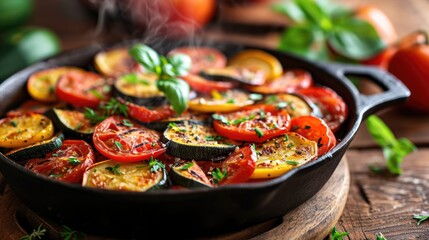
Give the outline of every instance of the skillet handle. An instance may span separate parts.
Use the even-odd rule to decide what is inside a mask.
[[[410,95],[410,91],[408,89],[401,81],[391,74],[386,71],[379,68],[366,66],[339,64],[329,64],[330,70],[334,71],[335,75],[343,81],[351,82],[346,75],[361,77],[363,77],[372,81],[382,88],[383,92],[370,95],[364,95],[360,93],[357,93],[358,98],[357,107],[357,112],[365,118],[371,114],[381,109],[396,103],[404,102]]]

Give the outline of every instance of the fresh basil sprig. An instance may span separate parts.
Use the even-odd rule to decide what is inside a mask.
[[[280,42],[279,49],[283,51],[294,53],[311,59],[326,60],[336,57],[329,53],[328,46],[341,55],[355,61],[366,59],[373,56],[385,48],[385,45],[378,35],[373,26],[367,22],[356,18],[352,12],[342,7],[329,2],[328,0],[294,0],[291,2],[287,2],[279,4],[273,6],[273,10],[285,14],[293,21],[293,25],[285,29]]]
[[[381,119],[374,115],[372,115],[367,118],[366,123],[367,128],[373,139],[378,144],[382,147],[384,156],[387,161],[387,168],[391,173],[400,175],[402,172],[401,165],[404,157],[410,153],[416,150],[416,148],[412,142],[404,138],[396,139],[393,133]]]
[[[129,51],[130,55],[139,63],[143,65],[147,71],[157,75],[157,80],[156,85],[159,90],[163,92],[177,114],[180,114],[187,109],[187,102],[190,89],[188,84],[184,81],[178,78],[179,77],[187,74],[191,65],[191,60],[188,55],[178,54],[168,57],[160,55],[153,49],[146,45],[140,44],[135,44]]]

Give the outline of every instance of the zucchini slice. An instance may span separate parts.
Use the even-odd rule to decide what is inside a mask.
[[[67,135],[78,138],[83,139],[91,139],[93,133],[96,126],[91,124],[90,120],[86,119],[84,113],[78,111],[72,110],[66,110],[54,108],[46,115],[50,116],[55,126],[65,133]]]
[[[173,184],[179,185],[188,188],[207,188],[212,187],[210,181],[195,161],[182,161],[182,162],[172,167],[169,173],[170,178]]]
[[[162,167],[155,168],[149,164],[150,161],[145,161],[136,163],[121,163],[111,160],[107,160],[95,164],[88,168],[84,174],[82,186],[86,187],[99,188],[111,190],[126,191],[133,191],[142,192],[164,188],[168,188],[168,181],[166,169]],[[150,160],[155,161],[157,160]]]
[[[164,132],[168,127],[169,123],[179,124],[183,122],[188,121],[191,123],[200,124],[207,124],[211,123],[211,118],[209,114],[186,111],[187,112],[183,113],[179,116],[175,116],[168,118],[164,120],[151,122],[147,123],[142,123],[142,125],[146,126],[146,127],[160,132]]]
[[[152,74],[141,74],[131,73],[122,76],[117,79],[114,84],[114,92],[115,96],[126,100],[134,103],[141,106],[151,107],[155,107],[163,105],[167,103],[167,100],[163,93],[159,91],[156,85],[156,76]]]
[[[164,137],[167,141],[167,153],[179,158],[187,160],[209,160],[214,161],[223,159],[235,150],[239,143],[235,141],[221,137],[214,129],[213,127],[202,124],[198,124],[194,122],[184,122],[179,124],[171,123],[168,128],[164,132]]]
[[[309,140],[296,133],[291,133],[293,132],[272,139],[262,144],[256,145],[257,157],[256,168],[250,178],[252,179],[271,178],[277,177],[316,158],[317,158],[318,151],[317,142]]]
[[[23,161],[32,158],[42,158],[48,153],[57,149],[61,147],[64,139],[64,135],[60,132],[53,137],[51,139],[36,143],[26,147],[17,149],[14,149],[6,153],[5,155],[10,158],[16,161]]]

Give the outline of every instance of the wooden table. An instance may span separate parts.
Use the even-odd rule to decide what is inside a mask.
[[[337,224],[337,230],[349,232],[349,239],[375,239],[375,233],[381,232],[389,239],[429,239],[429,221],[417,226],[416,221],[411,218],[413,214],[429,210],[429,115],[409,114],[406,109],[392,108],[379,114],[393,130],[398,137],[406,137],[413,141],[418,147],[418,151],[406,157],[403,166],[404,171],[401,176],[377,175],[371,172],[368,167],[369,163],[384,166],[382,152],[371,139],[366,131],[365,127],[361,127],[347,154],[351,175],[351,184],[347,203],[341,218]],[[91,43],[108,40],[116,40],[129,37],[122,29],[121,25],[114,21],[106,22],[100,32],[96,30],[95,16],[89,16],[76,1],[37,0],[35,13],[31,19],[30,24],[44,26],[52,29],[60,36],[64,51]],[[428,28],[429,24],[429,2],[425,0],[382,0],[376,1],[348,0],[340,2],[350,6],[355,6],[359,3],[368,2],[384,10],[393,22],[400,37],[417,29]],[[276,47],[279,32],[269,32],[263,35],[253,36],[232,33],[224,34],[219,27],[210,28],[209,36],[213,38],[245,41],[270,47]]]

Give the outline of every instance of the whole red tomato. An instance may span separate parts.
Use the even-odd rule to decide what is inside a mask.
[[[402,81],[411,91],[411,96],[405,105],[409,108],[423,112],[429,113],[429,103],[428,99],[429,87],[429,45],[423,44],[417,44],[412,46],[399,49],[391,59],[388,68],[388,70]]]
[[[206,25],[212,18],[216,9],[216,0],[133,0],[128,0],[128,6],[125,6],[128,10],[132,19],[136,24],[145,28],[148,34],[159,35],[181,35],[192,34],[194,30],[198,29]]]

